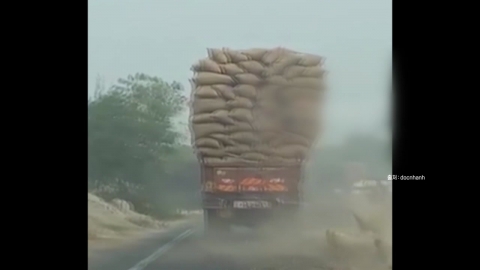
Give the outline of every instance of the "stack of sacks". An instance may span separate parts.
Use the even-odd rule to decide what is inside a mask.
[[[303,54],[280,48],[271,50],[263,49],[254,49],[242,51],[236,51],[228,49],[208,49],[208,58],[201,60],[191,68],[195,73],[192,84],[190,127],[192,135],[192,142],[200,158],[206,163],[239,162],[262,163],[296,163],[306,158],[318,132],[318,111],[323,91],[323,80],[322,57]]]

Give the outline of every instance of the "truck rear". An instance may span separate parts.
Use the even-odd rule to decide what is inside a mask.
[[[207,228],[216,231],[229,228],[232,223],[254,227],[277,217],[291,220],[299,206],[301,194],[302,165],[307,159],[316,139],[319,129],[319,109],[322,103],[323,79],[322,58],[314,55],[304,54],[281,48],[267,49],[233,50],[224,48],[208,50],[208,58],[202,59],[192,67],[195,75],[191,81],[192,89],[190,104],[190,130],[192,137],[192,143],[201,167],[203,206]]]
[[[292,218],[300,204],[301,165],[276,167],[227,166],[223,165],[216,166],[202,165],[203,206],[204,210],[206,228],[210,230],[219,231],[227,229],[232,224],[252,227],[256,227],[275,218]]]

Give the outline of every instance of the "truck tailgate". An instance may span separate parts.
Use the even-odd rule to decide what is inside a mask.
[[[214,168],[213,173],[213,190],[219,192],[295,192],[298,190],[298,186],[300,179],[300,170],[292,167],[282,168],[251,168],[247,167],[233,168]]]

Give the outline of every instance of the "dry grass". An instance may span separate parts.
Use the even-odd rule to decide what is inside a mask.
[[[147,230],[156,230],[164,228],[166,224],[144,215],[134,212],[131,204],[127,202],[117,199],[109,203],[94,195],[89,193],[88,196],[88,240],[119,238]]]

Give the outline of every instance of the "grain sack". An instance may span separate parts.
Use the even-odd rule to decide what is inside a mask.
[[[258,161],[262,161],[266,159],[266,156],[260,153],[251,152],[249,153],[244,153],[239,156],[243,159]]]
[[[211,86],[220,96],[227,100],[230,100],[235,99],[235,94],[233,91],[233,87],[232,87],[228,85],[217,84]]]
[[[212,60],[208,58],[200,60],[197,64],[196,64],[192,66],[192,70],[196,72],[207,72],[218,73],[222,73],[222,70],[219,64]]]
[[[224,64],[231,63],[236,63],[238,62],[250,60],[249,56],[239,51],[237,51],[231,50],[227,48],[222,48],[224,49],[207,49],[208,54],[211,59],[218,63]]]
[[[199,72],[195,78],[194,77],[193,81],[197,86],[204,85],[222,84],[233,85],[235,84],[235,81],[230,76],[216,73],[208,72]]]
[[[227,102],[226,104],[230,109],[237,108],[243,108],[250,109],[254,106],[252,101],[246,98],[240,97],[236,97],[236,98]]]
[[[273,76],[265,78],[265,82],[270,85],[285,86],[289,85],[287,79],[279,75],[274,75],[276,76]]]
[[[283,48],[277,47],[277,48],[270,50],[267,51],[263,56],[261,60],[261,62],[265,64],[266,65],[271,65],[282,60],[280,59],[289,53]]]
[[[221,68],[223,72],[221,73],[224,73],[230,76],[236,76],[234,75],[245,73],[245,72],[241,67],[236,64],[226,64],[221,67]]]
[[[195,98],[206,99],[214,99],[219,98],[219,94],[217,92],[212,86],[199,86],[194,90],[194,94]]]
[[[268,51],[269,50],[265,49],[256,48],[254,49],[244,50],[240,51],[245,55],[247,55],[249,59],[256,61],[261,61],[264,56]]]
[[[238,63],[238,66],[244,70],[248,73],[254,74],[258,76],[261,76],[264,72],[266,69],[260,62],[256,61],[244,61]]]
[[[219,98],[217,99],[200,99],[196,100],[192,105],[194,115],[195,114],[207,113],[211,113],[218,110],[225,110],[229,107],[227,107],[227,102],[224,100]]]
[[[226,55],[222,49],[214,49],[209,48],[207,51],[209,58],[216,62],[221,64],[225,64],[229,62],[229,60]]]
[[[307,157],[309,149],[318,133],[316,121],[318,122],[318,110],[322,100],[324,71],[321,66],[323,59],[317,56],[299,53],[283,48],[267,49],[256,49],[237,51],[226,48],[220,49],[208,49],[208,59],[202,59],[191,68],[196,72],[192,81],[191,126],[193,142],[204,162],[234,162],[270,164],[280,164],[295,163]]]
[[[257,94],[256,92],[257,92],[254,86],[245,84],[238,84],[240,85],[236,85],[233,89],[234,94],[237,96],[238,96],[250,99],[255,99]]]
[[[200,138],[195,141],[195,145],[200,148],[214,148],[216,149],[221,148],[219,141],[212,138]]]
[[[205,124],[192,124],[192,129],[194,133],[194,137],[197,138],[201,138],[211,134],[218,133],[225,133],[226,129],[224,125],[216,123],[207,123]]]
[[[263,74],[264,77],[267,77],[275,75],[279,75],[283,74],[286,68],[290,66],[294,65],[299,62],[299,56],[297,55],[285,55],[277,60],[277,61],[270,66],[266,70]]]
[[[225,110],[219,110],[211,113],[206,113],[195,115],[192,116],[191,122],[196,124],[203,123],[219,123],[227,125],[235,124],[233,119],[229,117],[229,112]]]
[[[259,115],[268,114],[266,115],[274,114],[279,110],[281,109],[280,105],[277,103],[273,101],[267,99],[263,99],[263,100],[257,102],[256,107],[253,112],[253,115]]]
[[[225,149],[217,149],[211,148],[197,147],[196,150],[201,156],[214,157],[224,157],[226,154],[227,153],[223,150]]]
[[[276,156],[273,156],[269,158],[269,161],[273,164],[284,164],[286,165],[297,164],[299,160],[294,158],[284,158]]]
[[[210,134],[209,137],[214,139],[218,141],[218,142],[228,146],[229,145],[236,145],[236,143],[231,139],[230,139],[228,135],[219,133],[213,133],[215,134]]]
[[[283,126],[279,119],[272,118],[265,116],[267,115],[263,115],[261,116],[255,117],[254,121],[252,123],[253,129],[257,131],[268,132],[266,131],[274,132],[278,132],[282,131],[282,126]]]
[[[258,87],[257,96],[257,100],[262,101],[269,101],[274,102],[279,94],[282,92],[282,87],[280,87],[277,85],[265,85],[259,88]]]
[[[251,144],[255,143],[260,139],[252,132],[237,132],[230,135],[230,139],[231,139],[234,141],[245,144]]]
[[[229,146],[225,147],[225,152],[233,154],[240,155],[243,153],[251,152],[252,150],[252,148],[250,146],[241,144],[237,144],[233,146]]]
[[[259,136],[261,141],[264,142],[269,142],[271,141],[278,136],[278,134],[277,132],[273,132],[266,131],[262,132],[257,132],[258,136]]]
[[[207,164],[229,164],[234,163],[232,164],[246,163],[250,163],[254,164],[255,162],[256,161],[251,161],[240,158],[234,157],[225,157],[223,158],[203,158],[203,161]]]
[[[224,49],[225,55],[226,53],[227,58],[229,58],[231,62],[236,63],[243,62],[241,61],[246,61],[250,60],[248,56],[239,51],[232,50],[228,49]]]
[[[238,108],[236,109],[232,109],[228,114],[228,116],[232,119],[240,121],[249,122],[253,122],[253,118],[252,111],[248,109],[242,108]]]
[[[303,66],[315,66],[323,64],[323,58],[319,56],[308,54],[303,54],[300,58],[299,62],[296,64]]]
[[[254,74],[249,73],[246,73],[242,74],[238,74],[233,76],[235,81],[235,83],[242,84],[255,85],[253,86],[258,85],[262,82],[261,78]]]
[[[231,133],[245,131],[252,131],[253,129],[252,125],[249,123],[245,122],[235,121],[234,124],[227,126],[226,127],[226,131],[227,133]]]
[[[260,153],[267,156],[271,156],[276,154],[275,151],[275,149],[271,146],[266,144],[263,144],[259,145],[254,148],[256,152]]]

